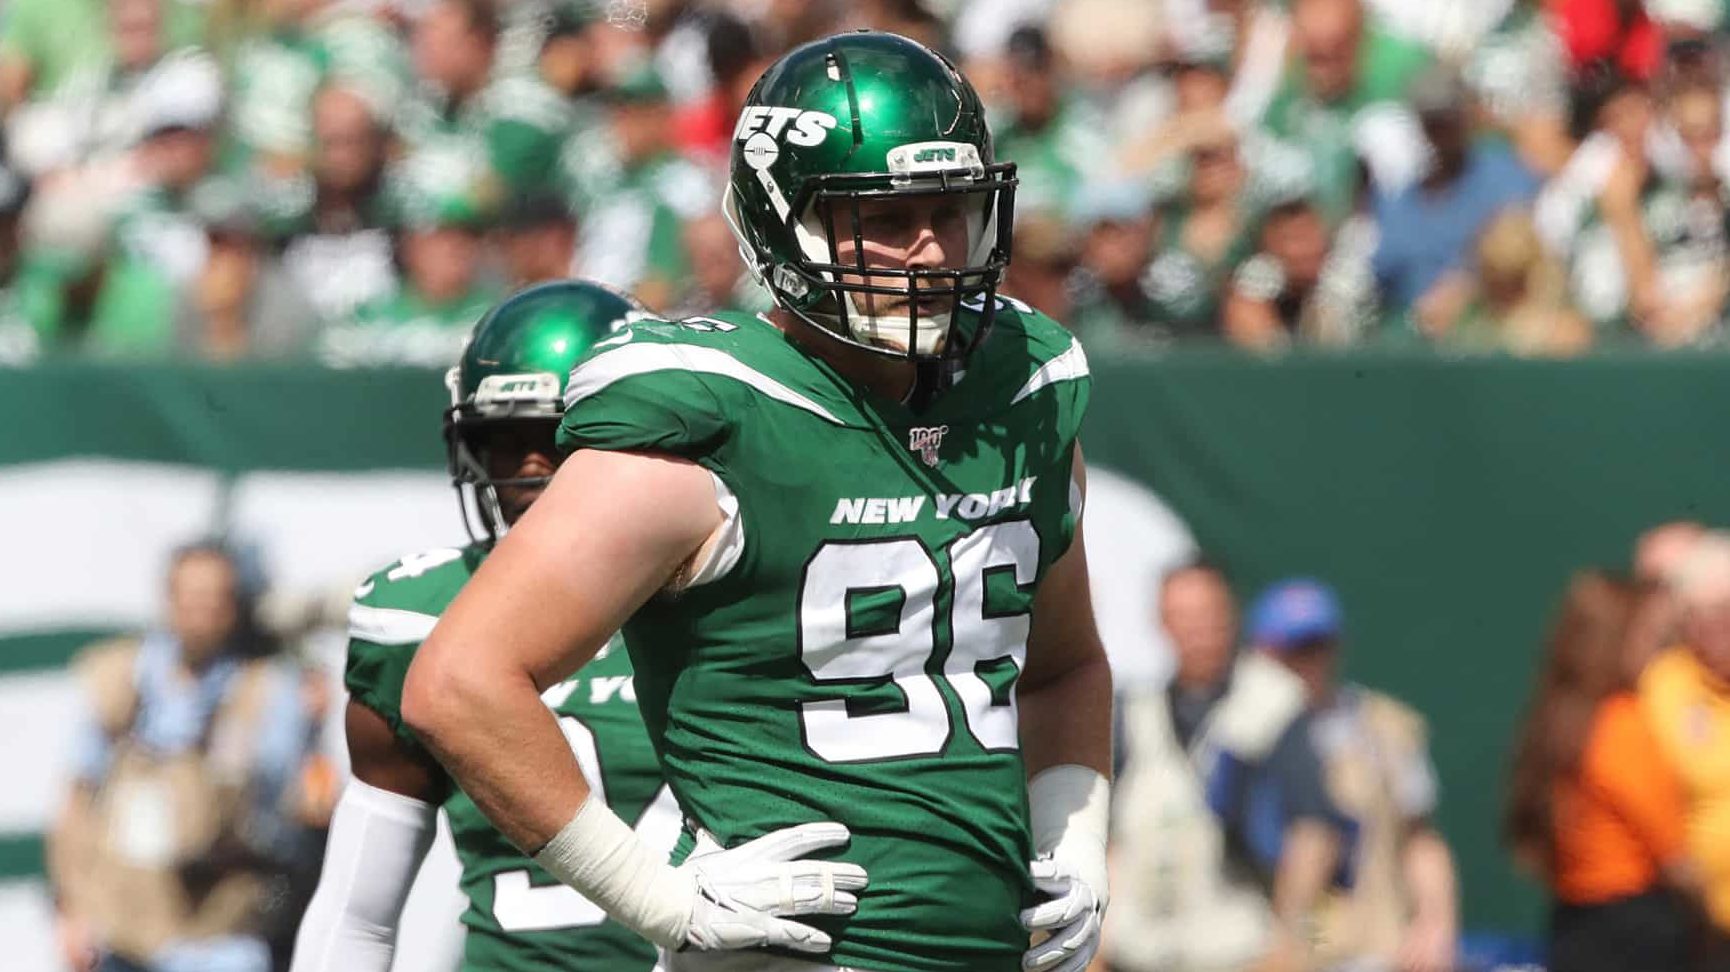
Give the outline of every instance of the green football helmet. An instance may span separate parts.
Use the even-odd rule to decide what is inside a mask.
[[[543,431],[549,440],[563,414],[565,385],[577,361],[595,344],[631,321],[654,316],[633,298],[598,283],[581,280],[564,280],[536,285],[517,292],[494,307],[476,326],[457,365],[446,373],[452,403],[443,416],[449,469],[471,540],[493,542],[508,526],[497,491],[500,486],[523,487],[545,486],[549,477],[494,479],[488,471],[487,459],[494,440],[505,432]],[[476,514],[470,512],[471,495]]]
[[[921,384],[948,384],[985,335],[996,308],[995,292],[1010,257],[1015,165],[995,161],[983,105],[971,84],[943,56],[908,38],[883,32],[861,31],[832,36],[796,48],[771,65],[750,92],[735,131],[724,207],[747,263],[780,307],[850,345],[920,363]],[[935,268],[867,269],[860,206],[885,198],[954,204],[965,221],[968,248],[961,263]],[[906,306],[892,315],[867,313],[867,306]],[[854,256],[842,263],[837,242],[852,241]]]

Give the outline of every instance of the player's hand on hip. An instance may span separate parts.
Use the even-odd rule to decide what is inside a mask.
[[[1104,902],[1101,897],[1104,887],[1096,889],[1085,868],[1059,858],[1043,857],[1030,864],[1030,872],[1037,890],[1050,899],[1021,912],[1020,921],[1031,933],[1045,932],[1049,935],[1023,953],[1022,968],[1030,972],[1083,972],[1099,948]]]
[[[811,915],[844,916],[857,910],[857,893],[868,885],[866,870],[850,863],[806,859],[812,852],[844,846],[851,839],[849,830],[838,822],[804,824],[777,830],[731,849],[722,849],[705,833],[699,833],[696,849],[679,870],[690,875],[695,883],[694,903],[687,935],[687,946],[700,950],[729,950],[771,946],[816,953],[825,952],[832,946],[830,936],[815,928],[786,918]]]

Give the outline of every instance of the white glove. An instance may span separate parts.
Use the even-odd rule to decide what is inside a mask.
[[[1020,921],[1032,932],[1049,931],[1049,936],[1023,953],[1022,968],[1031,972],[1082,972],[1099,949],[1104,906],[1091,882],[1082,876],[1075,864],[1052,858],[1041,858],[1029,866],[1037,890],[1052,899],[1021,912]]]
[[[671,949],[726,950],[773,946],[809,952],[828,951],[831,937],[804,924],[783,920],[787,916],[852,914],[858,902],[854,893],[867,885],[867,873],[855,864],[803,859],[813,851],[845,845],[851,838],[846,826],[833,822],[803,824],[775,831],[726,851],[702,833],[691,857],[677,869],[666,863],[664,854],[652,850],[600,800],[591,795],[572,818],[533,858],[546,870],[587,897],[610,916],[657,945]]]
[[[830,822],[804,824],[775,831],[734,848],[722,850],[706,832],[699,832],[696,849],[678,870],[694,880],[694,899],[685,941],[688,946],[702,951],[743,949],[770,946],[815,953],[826,952],[831,946],[830,936],[805,924],[786,920],[786,916],[825,915],[842,916],[854,913],[858,902],[855,892],[868,886],[866,870],[854,864],[802,859],[816,850],[846,845],[851,834],[843,824]]]
[[[1099,949],[1103,915],[1108,899],[1106,846],[1109,812],[1109,785],[1102,774],[1078,764],[1063,764],[1043,770],[1029,783],[1029,803],[1035,850],[1040,856],[1028,866],[1037,891],[1050,899],[1020,912],[1021,923],[1032,932],[1045,932],[1049,935],[1023,953],[1022,968],[1028,972],[1082,972]]]

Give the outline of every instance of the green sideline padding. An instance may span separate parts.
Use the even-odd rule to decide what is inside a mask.
[[[1093,361],[1097,385],[1085,440],[1090,461],[1120,469],[1149,484],[1184,517],[1207,550],[1228,567],[1244,596],[1277,576],[1304,572],[1328,579],[1341,589],[1349,614],[1348,673],[1410,701],[1429,718],[1442,791],[1437,819],[1460,857],[1466,924],[1523,932],[1538,928],[1540,897],[1510,870],[1495,838],[1506,752],[1554,600],[1573,569],[1590,564],[1624,565],[1635,533],[1659,519],[1686,517],[1730,525],[1730,356],[1631,354],[1555,363],[1365,353],[1259,361],[1221,352],[1191,352],[1160,357]],[[289,367],[220,368],[59,365],[0,374],[0,476],[4,465],[90,455],[205,465],[224,470],[438,468],[443,458],[430,428],[445,401],[440,376],[426,371],[335,372]]]
[[[1085,438],[1091,460],[1114,466],[1151,485],[1190,525],[1204,549],[1225,563],[1244,596],[1283,574],[1312,573],[1340,587],[1348,615],[1348,675],[1407,699],[1427,716],[1442,790],[1438,822],[1456,849],[1462,874],[1465,922],[1471,926],[1533,931],[1540,925],[1540,895],[1511,870],[1496,838],[1507,753],[1554,604],[1572,570],[1590,564],[1624,568],[1638,531],[1665,518],[1691,518],[1730,526],[1730,357],[1645,354],[1559,362],[1354,355],[1258,363],[1228,354],[1195,354],[1154,360],[1095,362],[1096,390]]]
[[[414,369],[335,371],[293,366],[241,365],[219,368],[191,366],[53,363],[24,370],[0,370],[0,465],[83,456],[202,465],[226,471],[265,469],[344,471],[389,468],[438,468],[445,462],[439,436],[439,412],[450,403],[440,374]]]

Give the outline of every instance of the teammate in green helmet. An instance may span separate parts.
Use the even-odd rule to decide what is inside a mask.
[[[472,541],[491,544],[523,513],[549,481],[558,455],[552,438],[562,414],[564,384],[576,362],[594,344],[630,322],[650,316],[648,311],[629,297],[598,283],[562,281],[527,288],[498,305],[478,324],[457,365],[448,370],[445,381],[453,402],[445,414],[444,429],[449,467]],[[541,459],[522,466],[523,457]],[[471,516],[469,496],[477,509]]]
[[[384,972],[391,966],[401,909],[433,835],[436,813],[445,811],[461,868],[460,890],[466,898],[463,969],[507,972],[565,969],[644,972],[656,962],[655,948],[529,860],[488,822],[404,724],[401,714],[402,681],[421,640],[503,533],[536,501],[560,460],[553,438],[563,412],[562,394],[573,364],[595,344],[646,313],[635,301],[598,284],[572,280],[532,286],[500,303],[479,322],[457,366],[446,376],[453,403],[445,414],[445,434],[453,477],[473,544],[412,554],[371,576],[354,595],[345,681],[350,696],[345,727],[353,774],[333,821],[320,885],[299,932],[292,972]],[[636,703],[629,656],[621,647],[604,649],[575,675],[548,685],[540,700],[609,806],[648,843],[670,851],[678,829],[678,811],[662,779]]]
[[[1110,748],[1110,677],[1092,618],[1080,519],[1086,488],[1077,437],[1091,387],[1086,357],[1069,332],[1037,310],[994,292],[1008,257],[1014,168],[996,161],[972,86],[942,57],[905,37],[861,31],[822,39],[788,52],[757,83],[737,124],[726,207],[747,258],[777,303],[764,316],[722,311],[677,322],[641,321],[596,345],[571,374],[557,442],[572,453],[543,495],[440,620],[405,680],[403,716],[494,822],[548,871],[660,946],[667,972],[878,970],[898,972],[1081,972],[1095,951],[1107,892],[1104,853]],[[686,821],[679,851],[667,863],[606,806],[534,699],[536,688],[583,664],[622,622],[646,728]]]

